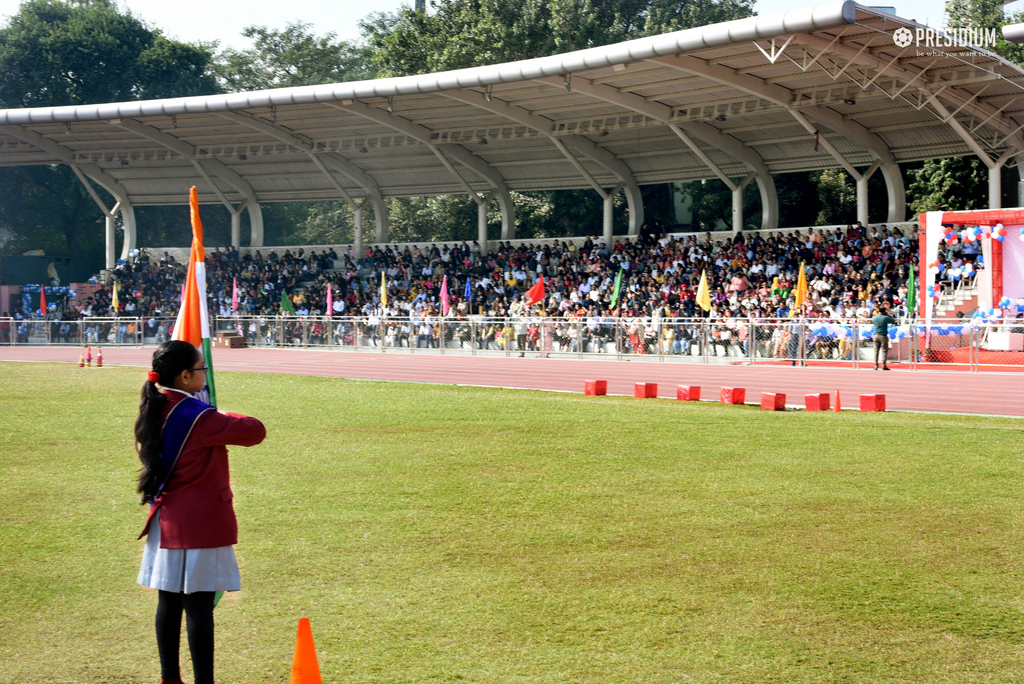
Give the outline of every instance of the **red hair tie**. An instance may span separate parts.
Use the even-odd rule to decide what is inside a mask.
[[[149,381],[154,383],[158,383],[160,379],[160,373],[151,370],[148,373],[147,377]]]

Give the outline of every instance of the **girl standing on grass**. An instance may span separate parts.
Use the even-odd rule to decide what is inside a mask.
[[[187,615],[187,633],[196,684],[213,684],[214,629],[213,614],[215,592],[240,590],[239,571],[232,546],[237,542],[237,524],[232,505],[227,445],[253,446],[264,440],[267,431],[258,419],[224,412],[191,396],[206,386],[206,366],[198,349],[186,341],[167,341],[154,352],[151,370],[143,386],[139,415],[135,426],[136,446],[142,465],[137,489],[151,509],[140,538],[148,535],[137,583],[159,590],[155,626],[163,684],[180,684],[179,651],[182,611]]]

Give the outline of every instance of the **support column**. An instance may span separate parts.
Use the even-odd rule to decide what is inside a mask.
[[[731,190],[732,206],[732,231],[734,235],[738,233],[742,230],[743,222],[743,204],[742,200],[743,190],[742,188],[737,187]]]
[[[731,186],[732,206],[732,230],[734,235],[740,232],[743,227],[743,193],[749,182],[755,178],[756,174],[751,172],[737,185]]]
[[[254,201],[250,201],[245,204],[249,214],[250,220],[251,235],[250,242],[251,247],[263,247],[264,231],[263,219],[260,204]]]
[[[887,223],[900,222],[906,219],[906,191],[898,163],[883,163],[880,167],[886,185],[888,201]]]
[[[498,190],[497,196],[501,213],[502,222],[501,227],[501,240],[510,240],[515,239],[516,231],[516,226],[515,222],[516,218],[515,207],[509,192],[505,190]]]
[[[375,192],[369,195],[369,200],[373,208],[375,220],[375,235],[379,243],[383,244],[387,242],[389,238],[389,233],[388,229],[389,223],[387,208],[382,196]],[[366,200],[363,201],[364,206]]]
[[[236,248],[240,248],[241,219],[240,212],[231,211],[231,245]]]
[[[478,241],[480,248],[480,255],[485,257],[488,253],[488,236],[487,213],[487,201],[485,200],[477,203],[478,212]]]
[[[1001,172],[1006,160],[1005,156],[988,168],[989,205],[988,209],[1001,209]],[[986,259],[986,264],[989,263]]]
[[[110,270],[116,267],[115,248],[115,220],[113,215],[108,213],[105,219],[105,269]]]
[[[631,180],[620,185],[626,196],[628,213],[628,227],[629,235],[638,235],[645,220],[645,213],[642,194],[640,190],[639,185]],[[618,188],[612,194],[617,194]]]
[[[603,199],[603,236],[606,247],[610,252],[613,246],[613,223],[614,195],[608,193]]]
[[[362,230],[363,210],[361,205],[354,208],[353,213],[354,235],[354,251],[357,264],[362,257],[363,251],[363,239]]]
[[[387,214],[384,211],[383,216],[383,220],[379,218],[376,222],[375,231],[375,242],[378,244],[385,244],[388,240],[388,225],[386,219]],[[376,213],[376,207],[375,209],[375,215]]]
[[[862,174],[855,175],[856,186],[857,220],[867,227],[869,222],[868,217],[868,181],[881,164],[881,160],[877,160]]]
[[[869,222],[868,217],[868,177],[863,175],[856,179],[856,193],[857,215],[857,220],[866,226]]]
[[[761,201],[762,211],[761,230],[776,230],[779,226],[779,211],[777,190],[775,185],[773,175],[759,173],[756,177]]]
[[[108,209],[81,169],[76,164],[71,164],[70,167],[106,218],[105,227],[105,268],[109,270],[116,266],[116,242],[115,217],[118,211],[123,211],[123,220],[125,228],[125,237],[122,258],[127,258],[128,250],[135,248],[135,226],[134,213],[126,193],[121,197],[114,197],[118,200],[112,209]]]
[[[119,204],[124,233],[124,239],[121,257],[123,259],[127,259],[130,251],[137,247],[137,225],[135,219],[134,208],[129,204],[123,202]]]

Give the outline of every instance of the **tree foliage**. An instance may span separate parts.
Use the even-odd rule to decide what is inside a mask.
[[[435,0],[426,14],[406,8],[394,13],[373,13],[361,24],[372,64],[378,76],[404,76],[527,59],[588,48],[661,33],[751,16],[752,0],[727,0],[715,3],[708,0],[526,0],[517,4],[495,0]],[[516,193],[517,235],[524,237],[600,234],[602,230],[602,201],[592,190]],[[674,223],[673,194],[670,186],[644,188],[647,219]],[[615,217],[616,232],[625,233],[627,218],[620,208]],[[407,216],[409,208],[389,201],[389,207],[400,216]],[[393,229],[428,224],[402,220],[392,223]],[[441,233],[454,236],[465,232],[453,223]],[[616,199],[616,207],[626,203],[621,193]],[[435,216],[434,220],[446,220],[445,216]]]
[[[988,206],[988,170],[978,157],[970,157],[928,160],[910,173],[912,181],[908,189],[908,204],[914,213],[936,210],[959,210],[984,208]],[[1003,11],[1001,0],[955,0],[947,6],[948,26],[956,28],[997,29],[1007,24],[1024,22],[1024,11],[1009,16]],[[997,44],[986,48],[1019,65],[1024,65],[1024,47],[1002,40],[1000,30]],[[1011,196],[1011,206],[1017,204],[1014,192],[1009,192],[1015,179],[1004,167],[1002,181],[1005,195]]]
[[[666,32],[751,16],[754,3],[750,0],[528,0],[516,4],[498,0],[433,0],[430,12],[424,14],[407,7],[394,13],[373,13],[362,24],[365,37],[380,75],[395,76],[425,73],[526,59],[583,49]]]
[[[939,210],[948,211],[982,209],[988,207],[988,169],[976,156],[950,158],[924,161],[919,168],[910,170],[909,204],[914,214]],[[1016,183],[1017,172],[1004,166],[1001,171],[1001,183],[1002,189],[1001,206],[1016,206],[1018,202]]]
[[[245,51],[229,48],[214,56],[214,46],[174,42],[110,0],[28,0],[0,31],[0,107],[56,106],[286,87],[416,74],[533,58],[750,16],[753,0],[525,0],[516,4],[494,0],[432,0],[426,14],[407,9],[369,15],[362,23],[362,42],[341,41],[332,33],[317,35],[309,23],[290,23],[281,30],[252,25],[242,33],[254,43]],[[13,232],[8,251],[39,247],[55,254],[99,256],[102,252],[102,218],[66,166],[0,169],[0,226]],[[855,184],[843,170],[776,175],[781,225],[848,222],[856,218]],[[987,203],[987,170],[974,156],[907,165],[908,204],[913,211],[984,207]],[[513,193],[520,238],[595,234],[601,231],[602,200],[591,190]],[[476,206],[468,196],[388,198],[391,240],[471,240],[477,237]],[[353,238],[351,207],[340,201],[264,205],[267,244],[347,242]],[[180,242],[188,229],[179,208],[137,208],[140,241],[146,244]],[[717,180],[687,184],[697,222],[712,228],[719,219],[730,225],[731,201],[729,190]],[[1024,13],[1006,16],[998,0],[957,0],[949,8],[949,26],[995,27],[1024,20]],[[673,223],[673,193],[670,186],[643,187],[647,219]],[[754,182],[744,191],[744,223],[749,229],[760,226],[760,197]],[[871,178],[870,216],[875,221],[884,216],[885,194],[880,173]],[[227,242],[230,223],[226,212],[209,210],[210,240]],[[1024,64],[1024,48],[1001,40],[993,51],[1019,64]],[[615,232],[626,231],[625,197],[616,197]],[[500,221],[497,202],[491,201],[488,216],[491,237],[497,239]],[[364,240],[373,239],[373,212],[364,213]],[[1009,189],[1015,177],[1006,176],[1003,184]]]
[[[219,88],[209,69],[212,58],[211,47],[171,41],[130,13],[119,10],[112,0],[78,0],[70,3],[53,0],[28,0],[0,31],[0,106],[12,108],[71,105],[216,93]],[[5,248],[10,251],[41,247],[51,254],[99,259],[103,252],[103,218],[70,169],[64,165],[0,169],[0,224],[14,235]]]
[[[820,207],[816,222],[819,225],[831,225],[854,222],[856,218],[857,205],[856,184],[852,177],[843,169],[829,169],[820,172],[818,176],[817,193]]]
[[[112,0],[84,0],[68,3],[51,0],[30,0],[21,5],[20,10],[0,32],[0,103],[7,108],[74,105],[142,99],[165,98],[217,92],[217,84],[208,69],[212,56],[209,46],[193,45],[171,41],[128,12],[121,12]]]
[[[225,90],[232,92],[332,83],[357,80],[370,76],[368,54],[361,46],[345,41],[336,41],[334,32],[319,36],[312,33],[312,24],[297,22],[287,24],[284,30],[275,30],[260,26],[248,26],[241,35],[254,40],[253,48],[244,50],[226,49],[216,57],[215,72]]]

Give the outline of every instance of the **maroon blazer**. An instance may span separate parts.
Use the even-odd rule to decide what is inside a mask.
[[[199,418],[163,491],[154,501],[140,539],[147,534],[150,521],[156,512],[160,511],[160,548],[213,548],[237,544],[237,523],[232,503],[227,445],[252,446],[261,443],[266,435],[266,429],[258,419],[237,414],[208,411]],[[176,392],[163,392],[168,400],[163,413],[164,418],[184,395]]]

